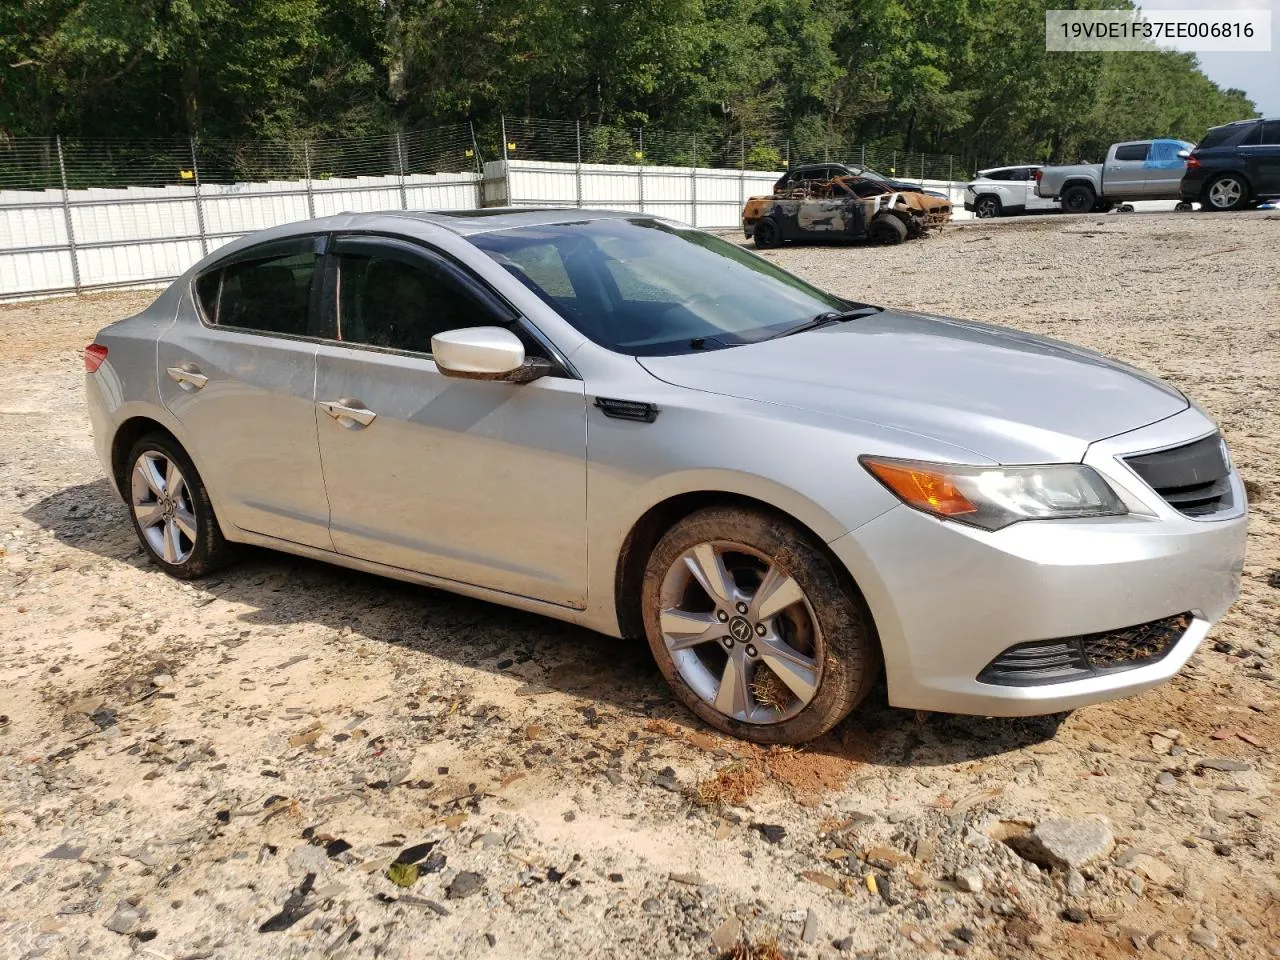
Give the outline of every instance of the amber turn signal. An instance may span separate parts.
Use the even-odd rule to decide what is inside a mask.
[[[923,511],[943,516],[959,516],[978,512],[978,508],[959,490],[950,477],[938,471],[929,470],[917,465],[908,465],[864,457],[861,462],[885,486],[907,504]]]

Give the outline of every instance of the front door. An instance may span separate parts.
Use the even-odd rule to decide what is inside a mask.
[[[1117,144],[1104,166],[1103,183],[1103,193],[1106,197],[1121,200],[1140,199],[1146,195],[1148,174],[1146,165],[1151,145],[1149,141],[1144,142]]]
[[[1169,139],[1159,139],[1152,143],[1147,163],[1147,172],[1146,195],[1154,199],[1180,199],[1180,184],[1186,169],[1186,159],[1178,156],[1179,152],[1188,152],[1193,148],[1192,144]]]
[[[566,375],[548,376],[527,385],[451,378],[439,373],[430,355],[431,335],[460,327],[506,324],[522,336],[530,353],[541,349],[506,306],[469,274],[423,247],[400,240],[352,236],[335,240],[327,296],[330,341],[319,347],[316,377],[320,445],[335,549],[344,554],[413,571],[570,606],[586,605],[586,407],[583,381]]]
[[[314,336],[323,238],[311,237],[266,244],[246,250],[199,277],[193,285],[195,321],[175,323],[158,342],[159,389],[163,403],[183,425],[192,443],[191,456],[218,501],[221,518],[241,529],[329,550],[328,509],[319,455],[314,397],[316,342]]]

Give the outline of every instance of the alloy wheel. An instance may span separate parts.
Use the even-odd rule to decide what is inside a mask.
[[[984,198],[978,201],[976,212],[977,218],[993,218],[997,216],[998,212],[998,206],[996,201],[992,198]]]
[[[1243,193],[1243,188],[1239,181],[1232,178],[1224,178],[1214,183],[1211,187],[1209,193],[1210,202],[1216,209],[1227,209],[1233,207],[1241,200]]]
[[[178,465],[160,451],[151,450],[142,453],[135,462],[131,480],[131,505],[140,531],[155,554],[171,565],[180,565],[190,558],[195,548],[197,536],[197,523],[189,486]]]
[[[679,675],[694,693],[721,713],[736,720],[756,724],[778,723],[794,717],[812,701],[822,681],[823,640],[814,611],[798,582],[780,565],[747,546],[725,541],[700,543],[681,554],[666,573],[661,589],[659,622],[663,640]]]

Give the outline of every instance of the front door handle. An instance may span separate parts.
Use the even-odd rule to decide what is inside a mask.
[[[327,413],[342,425],[351,429],[367,426],[373,422],[376,417],[376,413],[366,408],[360,400],[351,398],[342,398],[336,401],[323,401],[318,404]]]
[[[202,374],[193,363],[185,363],[177,366],[167,368],[167,375],[185,390],[192,393],[202,388],[208,383],[208,377]]]

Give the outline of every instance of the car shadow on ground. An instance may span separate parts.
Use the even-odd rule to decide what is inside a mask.
[[[547,687],[585,702],[581,709],[606,707],[640,724],[650,719],[670,720],[687,729],[701,729],[701,723],[674,699],[642,640],[619,640],[539,615],[268,550],[248,549],[239,564],[195,583],[201,592],[246,609],[237,618],[248,628],[317,624],[339,632],[345,627],[365,638],[483,671],[526,679],[531,690]],[[809,749],[861,763],[890,767],[949,765],[992,756],[1052,739],[1065,715],[1008,720],[923,713],[889,707],[883,678],[863,705],[830,734],[811,744]],[[104,478],[91,483],[65,488],[27,506],[23,515],[67,545],[160,577],[165,576],[145,556],[135,537],[125,508]]]

